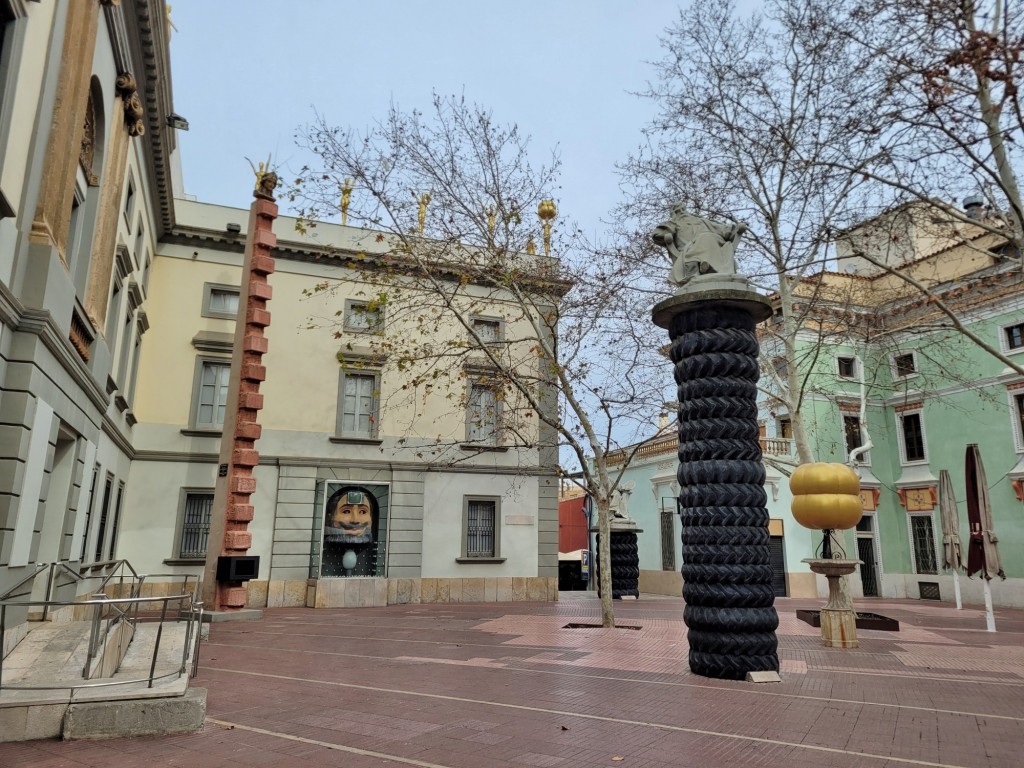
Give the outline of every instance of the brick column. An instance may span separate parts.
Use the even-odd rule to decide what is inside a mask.
[[[279,211],[272,195],[273,185],[262,178],[251,207],[235,334],[228,402],[236,405],[225,413],[218,476],[208,542],[203,588],[203,598],[207,610],[226,611],[245,609],[246,591],[244,581],[216,581],[218,556],[246,555],[253,541],[247,525],[255,517],[251,497],[257,488],[253,470],[260,461],[255,444],[262,432],[257,415],[264,405],[259,383],[266,379],[266,369],[261,360],[269,346],[263,330],[270,324],[270,313],[266,306],[273,293],[267,277],[274,271],[275,263],[271,252],[277,241],[272,228]]]

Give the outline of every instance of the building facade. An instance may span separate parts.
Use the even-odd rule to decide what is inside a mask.
[[[103,570],[105,561],[127,560],[143,573],[202,574],[223,413],[241,269],[246,211],[191,202],[182,196],[176,132],[188,126],[173,110],[165,4],[154,0],[0,0],[0,585],[0,595],[27,588],[35,601],[45,599],[46,572],[55,563],[79,572]],[[324,225],[317,240],[297,234],[295,222],[281,218],[269,343],[251,554],[261,557],[260,576],[249,583],[250,605],[369,605],[391,601],[554,599],[557,580],[557,462],[552,434],[538,426],[528,444],[509,441],[501,428],[502,404],[485,366],[466,365],[460,397],[401,398],[403,380],[362,343],[386,318],[367,311],[366,286],[342,267],[346,254],[375,248],[376,233]],[[487,297],[478,321],[512,348],[519,330],[505,315],[500,298]],[[347,515],[373,519],[358,542],[342,527]],[[310,320],[336,313],[344,324],[338,337]],[[308,300],[304,293],[323,281],[337,286],[334,295]],[[48,596],[71,600],[79,587],[72,581]]]

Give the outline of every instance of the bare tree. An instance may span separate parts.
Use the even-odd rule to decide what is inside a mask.
[[[465,451],[515,451],[528,462],[536,459],[553,473],[559,471],[559,450],[579,467],[572,475],[592,498],[598,514],[601,584],[610,586],[609,505],[628,461],[611,463],[608,458],[647,435],[664,400],[657,350],[642,340],[647,301],[633,286],[628,269],[613,253],[589,246],[572,226],[560,221],[553,227],[558,159],[553,155],[544,166],[532,164],[528,141],[515,126],[498,125],[489,112],[458,97],[435,97],[428,114],[392,107],[386,118],[363,133],[339,129],[321,118],[300,131],[299,142],[314,158],[299,174],[292,193],[307,228],[343,209],[346,220],[378,233],[372,246],[345,255],[345,263],[359,276],[366,299],[363,310],[382,323],[363,339],[397,388],[380,396],[425,405],[427,393],[449,406],[436,413],[434,434],[410,434],[409,449],[429,453],[432,461],[458,461]],[[614,626],[611,588],[602,589],[602,624]],[[338,289],[334,281],[318,287],[321,293]],[[456,433],[468,412],[467,434]]]
[[[851,224],[849,210],[857,206],[862,177],[831,172],[830,165],[858,154],[861,149],[841,114],[858,107],[849,86],[856,68],[842,36],[821,37],[825,3],[781,0],[769,3],[765,15],[739,20],[731,3],[697,0],[685,9],[663,39],[665,55],[656,65],[658,78],[643,95],[660,104],[661,113],[647,131],[647,142],[623,167],[623,181],[631,193],[623,212],[643,233],[668,202],[680,202],[690,209],[715,217],[740,219],[749,228],[741,243],[740,268],[759,287],[778,296],[779,318],[765,330],[781,361],[764,369],[773,396],[790,415],[798,462],[813,461],[801,408],[807,383],[795,337],[804,325],[807,303],[794,301],[793,288],[803,277],[823,267],[832,230]]]

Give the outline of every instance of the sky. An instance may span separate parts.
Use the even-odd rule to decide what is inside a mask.
[[[174,110],[190,122],[189,132],[179,132],[186,193],[206,202],[248,208],[253,176],[246,158],[259,162],[270,154],[287,175],[302,165],[293,137],[297,127],[313,120],[314,109],[342,128],[364,129],[383,117],[393,102],[404,111],[429,107],[433,93],[461,95],[492,110],[498,123],[516,123],[530,137],[540,162],[556,147],[563,161],[562,184],[555,197],[560,212],[575,220],[589,236],[599,240],[620,197],[616,167],[643,141],[641,130],[655,114],[655,105],[636,96],[656,74],[650,63],[661,57],[660,36],[678,17],[678,3],[667,0],[519,0],[503,3],[468,0],[292,0],[173,0],[171,52]]]

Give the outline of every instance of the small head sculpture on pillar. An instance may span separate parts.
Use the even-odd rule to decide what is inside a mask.
[[[279,182],[278,176],[271,168],[271,160],[269,156],[266,162],[259,162],[258,166],[253,164],[251,160],[249,162],[256,178],[255,187],[252,195],[257,198],[275,201],[274,192]]]
[[[682,286],[696,276],[709,274],[736,275],[735,252],[740,237],[747,227],[741,223],[721,223],[688,212],[678,203],[671,210],[670,218],[656,227],[652,233],[653,242],[666,248],[672,261],[669,281],[678,286]]]

